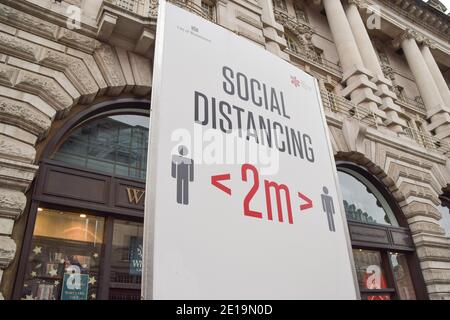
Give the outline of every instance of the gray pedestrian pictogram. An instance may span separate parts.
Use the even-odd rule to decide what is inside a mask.
[[[324,194],[321,195],[323,208],[324,211],[327,215],[329,229],[332,233],[336,231],[333,216],[335,213],[334,205],[332,196],[328,195],[329,193],[328,188],[324,186],[323,189]]]
[[[171,174],[173,178],[176,178],[177,182],[177,203],[185,205],[189,205],[189,182],[194,181],[194,163],[193,159],[185,157],[188,153],[188,148],[182,145],[178,147],[178,151],[179,155],[173,155],[172,158]]]

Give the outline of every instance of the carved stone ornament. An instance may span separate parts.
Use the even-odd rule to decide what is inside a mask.
[[[412,29],[408,28],[395,39],[393,41],[393,43],[392,43],[395,48],[397,48],[401,47],[402,42],[407,39],[413,39],[417,41],[419,43],[421,43],[427,38],[423,36],[423,35],[416,31]]]
[[[150,8],[149,13],[150,17],[157,17],[158,11],[158,7],[159,5],[158,0],[150,0]]]

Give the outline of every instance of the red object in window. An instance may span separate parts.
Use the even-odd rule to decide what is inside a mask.
[[[364,282],[367,290],[368,289],[386,289],[387,287],[387,283],[385,278],[382,272],[380,270],[379,272],[369,273],[365,273],[364,276]],[[377,296],[373,295],[375,296],[368,296],[367,299],[370,300],[390,300],[390,296],[388,295],[381,295]]]

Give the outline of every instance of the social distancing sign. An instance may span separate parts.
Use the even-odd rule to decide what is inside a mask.
[[[357,295],[346,223],[337,187],[336,171],[321,104],[318,86],[314,78],[248,40],[171,4],[163,4],[158,18],[152,100],[152,108],[145,215],[143,297],[150,299],[354,299]]]

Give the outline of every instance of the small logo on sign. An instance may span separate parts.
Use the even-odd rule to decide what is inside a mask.
[[[298,80],[295,76],[291,76],[291,82],[297,89],[300,85],[300,80]]]

